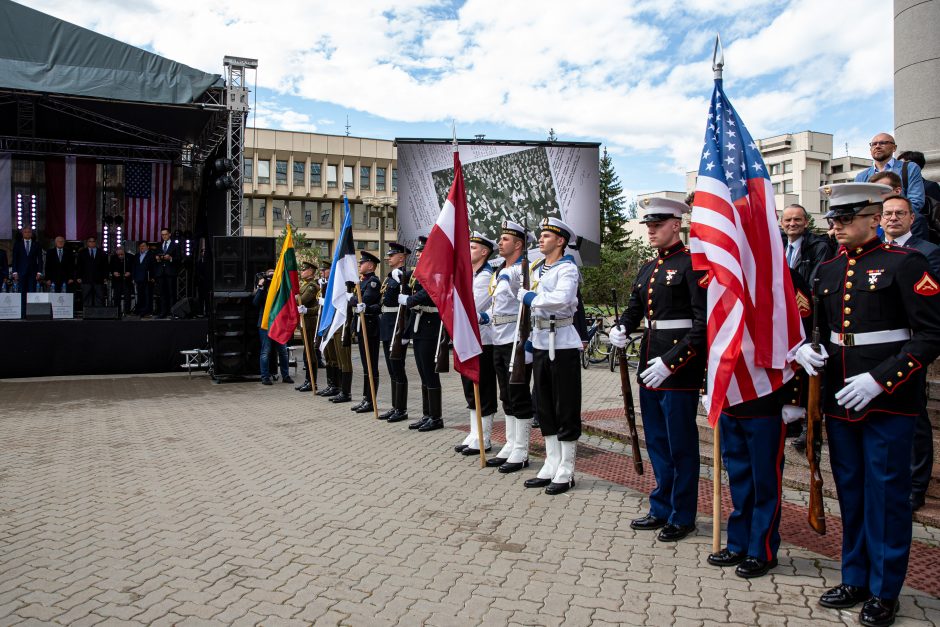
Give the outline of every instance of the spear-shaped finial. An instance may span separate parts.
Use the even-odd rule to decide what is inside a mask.
[[[454,152],[458,152],[458,144],[456,134],[456,124],[455,120],[452,120],[452,143]]]
[[[721,80],[724,63],[723,48],[721,43],[720,34],[717,34],[716,38],[713,56],[713,68],[715,80]]]

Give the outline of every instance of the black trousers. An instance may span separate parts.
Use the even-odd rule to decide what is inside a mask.
[[[581,435],[581,374],[580,353],[578,349],[557,349],[554,361],[550,360],[548,351],[535,349],[533,363],[534,387],[539,409],[539,420],[543,435],[557,435],[559,441],[577,441]]]
[[[531,380],[532,366],[525,366],[525,384],[509,384],[509,365],[512,355],[513,344],[493,345],[493,365],[499,388],[499,398],[502,403],[505,414],[520,419],[531,419],[533,415],[533,400],[529,385]]]
[[[118,306],[120,312],[127,314],[131,309],[130,304],[132,291],[129,280],[112,279],[111,285],[112,287],[112,296],[114,305]]]
[[[479,386],[482,417],[494,414],[497,410],[497,386],[496,373],[493,360],[493,345],[482,345],[483,351],[479,357],[480,380]],[[461,376],[462,384],[468,409],[476,410],[473,381]]]
[[[914,420],[914,430],[912,448],[912,496],[921,497],[925,495],[931,479],[933,468],[933,438],[932,427],[925,402],[924,406]],[[921,370],[920,377],[921,390],[926,390],[926,370]]]
[[[104,284],[100,284],[82,283],[81,288],[83,306],[105,306],[105,294],[106,292]]]
[[[407,385],[408,381],[406,372],[404,359],[391,359],[390,355],[391,347],[391,341],[382,341],[383,352],[390,380],[393,382],[400,383]]]
[[[370,362],[366,362],[366,352],[365,343],[362,332],[359,334],[358,345],[360,358],[363,371],[363,397],[371,400],[371,390],[369,380],[369,374],[368,363],[371,363],[371,369],[374,379],[376,394],[378,394],[379,384],[378,355],[379,353],[379,337],[377,333],[368,335],[369,353]]]
[[[138,315],[150,315],[153,311],[153,300],[152,285],[148,280],[142,281],[135,281],[137,297],[135,311]]]
[[[440,376],[435,370],[435,355],[437,347],[437,338],[419,338],[412,339],[413,347],[413,352],[417,368],[421,379],[422,385],[430,389],[441,388]]]
[[[175,302],[177,289],[177,276],[172,276],[163,275],[157,278],[158,286],[159,284],[160,306],[159,316],[169,316],[171,308]]]

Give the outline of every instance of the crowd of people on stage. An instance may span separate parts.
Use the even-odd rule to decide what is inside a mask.
[[[893,139],[883,134],[872,139],[873,166],[854,182],[819,188],[829,202],[827,235],[812,233],[809,214],[800,204],[783,207],[779,217],[784,250],[806,338],[821,337],[818,349],[808,339],[787,358],[794,376],[769,395],[724,408],[717,425],[733,505],[724,546],[706,559],[712,567],[732,567],[739,578],[759,578],[777,567],[785,438],[789,433],[797,450],[805,450],[809,380],[822,376],[821,406],[843,527],[842,582],[819,596],[822,607],[843,609],[862,604],[860,622],[875,627],[894,622],[910,553],[912,512],[923,505],[932,470],[932,436],[926,410],[926,368],[940,353],[940,248],[914,234],[918,222],[926,226],[924,180],[914,160],[893,160]],[[474,294],[482,344],[479,387],[480,421],[472,382],[463,379],[470,429],[454,451],[472,457],[492,451],[492,424],[501,404],[505,425],[505,443],[485,464],[508,476],[529,468],[530,429],[540,428],[545,442],[546,460],[523,484],[554,496],[575,487],[575,459],[581,428],[580,352],[584,340],[578,266],[567,250],[575,235],[569,225],[555,217],[545,217],[537,230],[540,259],[524,270],[534,236],[509,218],[492,237],[475,231],[470,244]],[[696,532],[700,469],[697,417],[707,359],[707,289],[714,277],[693,269],[691,255],[681,240],[682,220],[691,205],[663,198],[647,198],[639,209],[656,256],[638,271],[628,305],[609,334],[612,345],[623,348],[632,332],[642,332],[637,378],[646,449],[656,479],[646,514],[630,522],[634,530],[655,532],[661,542],[677,542]],[[444,428],[440,374],[442,326],[436,305],[406,265],[410,250],[394,242],[387,251],[388,273],[381,281],[374,275],[379,259],[365,252],[360,257],[361,302],[350,290],[350,311],[365,315],[358,329],[355,316],[347,317],[348,334],[336,332],[322,352],[326,363],[308,369],[299,391],[316,389],[318,368],[325,368],[326,382],[316,393],[336,403],[352,402],[351,334],[358,334],[362,368],[362,398],[351,410],[392,423],[408,420],[409,383],[403,363],[410,347],[420,376],[421,410],[408,428],[422,433]],[[309,328],[314,328],[330,268],[304,264],[299,310]],[[390,408],[378,415],[372,391],[379,385],[378,347],[381,342],[392,390]],[[516,344],[529,333],[521,361],[516,359]],[[422,237],[414,255],[419,259],[427,238]],[[527,308],[532,326],[520,326]]]
[[[12,260],[8,263],[5,250],[0,249],[0,292],[21,293],[25,304],[29,292],[77,293],[83,307],[116,306],[120,315],[134,315],[143,318],[171,318],[171,308],[177,301],[177,282],[184,255],[181,245],[171,237],[170,229],[162,228],[160,242],[153,244],[141,240],[133,251],[126,251],[124,245],[118,245],[109,252],[102,248],[96,236],[87,237],[78,251],[68,247],[65,236],[55,236],[53,247],[43,250],[31,227],[23,227],[12,248]],[[205,286],[200,290],[205,301],[207,293]]]

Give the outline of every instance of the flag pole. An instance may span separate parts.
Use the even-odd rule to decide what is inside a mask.
[[[712,547],[713,553],[719,553],[721,549],[721,525],[722,515],[721,492],[721,477],[722,463],[720,451],[720,416],[714,427],[713,440],[713,524]],[[713,54],[713,66],[714,78],[717,82],[722,80],[724,62],[723,49],[720,38],[720,34],[717,34]]]
[[[476,424],[478,431],[478,447],[480,454],[480,468],[486,468],[486,457],[484,449],[484,438],[482,424],[482,416],[480,395],[479,386],[479,382],[474,382],[474,394],[476,414]]]
[[[360,338],[363,343],[369,381],[374,414],[376,419],[378,419],[378,410],[373,372],[369,347],[368,332],[366,325],[365,316],[365,312],[359,312],[360,330],[361,328]],[[361,304],[363,301],[359,282],[355,282],[355,290],[357,297],[357,302]],[[356,254],[357,260],[357,267],[360,258],[358,250]]]
[[[304,348],[307,361],[308,372],[306,373],[311,382],[313,392],[316,393],[317,389],[315,378],[311,373],[309,369],[315,369],[315,362],[311,361],[310,346],[308,339],[304,320],[305,316],[301,313],[300,320],[300,326],[302,333],[302,337],[304,344]]]

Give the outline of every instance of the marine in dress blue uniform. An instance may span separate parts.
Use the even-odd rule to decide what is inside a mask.
[[[916,251],[883,243],[876,236],[882,209],[882,196],[891,193],[889,187],[864,183],[847,183],[820,188],[832,207],[826,215],[842,248],[837,256],[817,269],[820,329],[826,353],[818,356],[807,343],[798,350],[795,358],[809,370],[820,367],[824,358],[824,409],[832,468],[843,523],[842,584],[822,594],[820,602],[824,607],[847,608],[864,601],[859,621],[865,625],[891,625],[899,607],[898,599],[906,574],[911,542],[911,449],[915,419],[923,403],[925,391],[918,375],[940,352],[940,279],[932,275],[926,258]]]
[[[356,315],[355,325],[357,329],[358,345],[363,374],[362,401],[349,409],[357,413],[368,413],[374,411],[371,395],[369,364],[376,392],[378,395],[379,381],[378,362],[379,340],[379,316],[381,312],[381,283],[374,271],[380,262],[377,257],[365,251],[360,251],[359,267],[360,277],[360,293],[363,301],[360,307],[357,296],[353,296],[352,302]],[[364,336],[367,336],[369,359],[367,362]],[[360,322],[359,315],[360,311],[364,314],[364,326]]]
[[[631,522],[631,528],[643,530],[661,529],[658,536],[661,541],[678,541],[694,531],[697,508],[699,468],[699,443],[696,419],[698,400],[705,366],[706,312],[704,273],[693,271],[690,253],[679,238],[682,215],[690,210],[685,203],[663,198],[647,198],[642,201],[642,222],[647,224],[650,242],[658,251],[657,257],[642,267],[637,276],[628,305],[610,336],[613,345],[624,346],[628,333],[637,329],[642,320],[646,319],[646,329],[642,338],[638,369],[639,395],[647,450],[654,470],[657,485],[650,495],[650,510],[647,515]]]
[[[386,256],[389,272],[382,285],[381,315],[379,321],[379,335],[390,379],[392,408],[378,417],[393,423],[408,419],[407,408],[408,382],[404,359],[391,359],[391,347],[399,306],[398,298],[402,291],[402,285],[406,283],[409,277],[404,268],[405,260],[412,251],[405,246],[393,241],[389,246]]]

